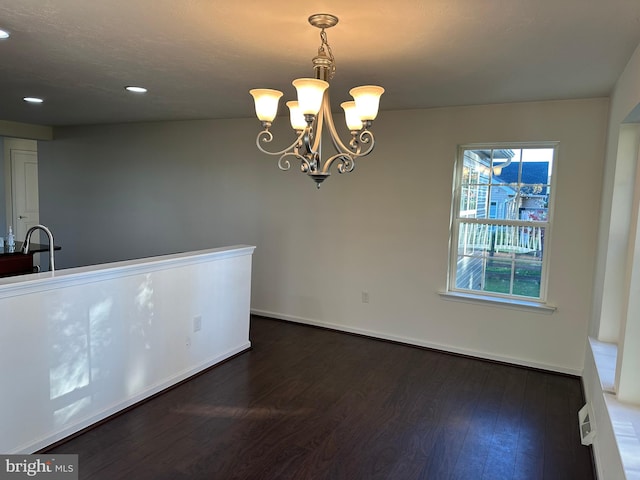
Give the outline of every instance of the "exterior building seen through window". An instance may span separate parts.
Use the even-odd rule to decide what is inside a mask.
[[[552,174],[557,151],[557,143],[480,146],[469,145],[460,147],[455,172],[452,212],[449,281],[449,291],[541,302],[545,300],[547,262],[544,254],[550,238],[552,207]]]

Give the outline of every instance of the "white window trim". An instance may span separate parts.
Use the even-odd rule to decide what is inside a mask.
[[[521,309],[532,309],[552,313],[557,308],[547,302],[547,294],[549,271],[549,260],[552,242],[552,235],[554,216],[554,209],[556,194],[556,182],[559,153],[559,141],[542,141],[540,142],[506,142],[463,144],[458,146],[455,162],[453,181],[449,231],[449,264],[447,274],[447,291],[439,292],[441,296],[459,300],[510,306]],[[548,222],[546,222],[545,245],[540,283],[540,298],[530,298],[490,292],[461,289],[455,287],[455,274],[457,266],[457,255],[458,231],[455,227],[462,221],[472,220],[472,223],[499,223],[492,219],[464,219],[459,211],[460,205],[460,198],[457,193],[464,165],[462,154],[464,150],[503,149],[528,149],[531,148],[546,148],[554,150],[550,188],[551,192],[548,208]],[[509,223],[509,220],[499,220],[500,224]]]
[[[467,291],[440,291],[439,294],[443,299],[478,304],[499,306],[519,310],[533,311],[540,313],[551,314],[556,311],[557,307],[548,303],[536,301],[525,300],[487,295],[480,293],[475,294]]]

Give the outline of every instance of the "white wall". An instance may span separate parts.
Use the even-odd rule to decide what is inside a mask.
[[[618,340],[620,320],[624,313],[625,297],[627,245],[629,231],[637,157],[625,155],[619,148],[619,141],[623,139],[623,147],[626,133],[623,124],[640,103],[640,45],[631,58],[612,93],[607,137],[606,158],[603,180],[603,192],[597,256],[597,274],[595,280],[593,317],[590,331],[592,335],[603,341],[614,342]],[[609,321],[601,322],[602,318],[609,318]],[[633,139],[626,142],[633,145]]]
[[[573,373],[582,371],[592,288],[608,103],[607,99],[584,100],[383,112],[374,125],[379,145],[373,155],[361,160],[352,174],[331,176],[318,192],[311,180],[296,171],[279,172],[274,159],[258,153],[254,143],[260,122],[252,120],[174,122],[56,129],[54,142],[40,142],[41,221],[51,227],[63,249],[56,258],[61,267],[235,243],[256,244],[251,308],[263,313],[519,363]],[[554,315],[443,300],[437,293],[446,287],[448,231],[454,158],[458,143],[551,141],[560,141],[551,267],[548,297],[558,308]],[[370,304],[361,303],[361,291],[369,292]],[[276,143],[287,144],[276,130]]]
[[[249,314],[252,247],[237,246],[226,248],[91,267],[85,267],[56,272],[0,279],[0,416],[0,453],[30,453],[53,443],[138,401],[250,347],[249,338]],[[201,317],[201,330],[194,332],[193,318]]]
[[[640,141],[640,131],[637,126],[640,121],[640,45],[634,53],[617,83],[611,97],[602,196],[602,204],[598,237],[597,264],[594,280],[593,312],[589,332],[593,337],[606,342],[618,343],[618,362],[623,354],[622,343],[628,305],[628,296],[634,292],[630,288],[631,270],[634,244],[628,240],[634,238],[630,228],[637,223],[631,219],[634,197],[638,193],[637,177],[638,145]],[[616,395],[603,391],[590,351],[586,361],[583,381],[588,402],[592,405],[595,423],[598,431],[594,440],[594,451],[598,471],[603,472],[602,478],[626,478],[620,473],[624,466],[628,478],[636,478],[639,472],[637,447],[638,433],[627,419],[623,422],[612,417],[612,405],[617,402]],[[625,359],[629,368],[637,370],[637,362],[631,357]],[[627,336],[626,341],[638,345],[637,336]],[[633,372],[626,381],[637,379],[637,373]],[[640,416],[636,405],[634,415],[636,422]],[[616,445],[615,429],[620,431]]]

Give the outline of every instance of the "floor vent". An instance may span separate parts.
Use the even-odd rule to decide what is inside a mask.
[[[578,414],[580,435],[582,444],[587,446],[592,444],[596,433],[595,424],[592,419],[593,417],[589,404],[587,403],[579,410]]]

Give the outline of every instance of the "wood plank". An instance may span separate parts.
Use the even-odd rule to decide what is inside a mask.
[[[253,349],[49,451],[80,454],[80,478],[103,479],[341,479],[501,479],[594,479],[590,449],[579,444],[576,413],[582,405],[581,385],[577,378],[469,358],[254,316],[250,330]]]

